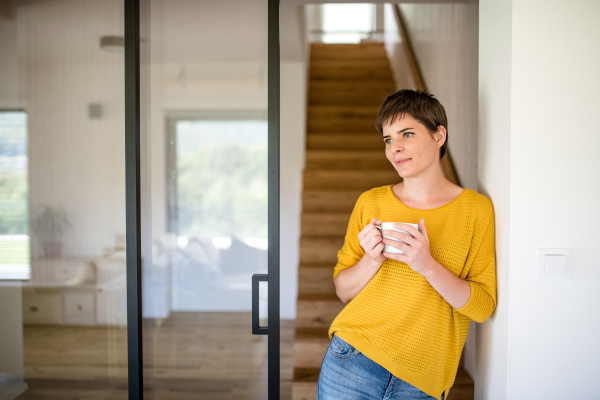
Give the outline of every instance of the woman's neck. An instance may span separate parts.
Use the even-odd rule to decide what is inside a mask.
[[[435,208],[448,203],[458,196],[464,189],[452,183],[442,174],[440,169],[440,174],[431,174],[428,176],[422,176],[404,179],[403,181],[393,187],[393,192],[396,197],[405,204],[411,207],[424,209]]]

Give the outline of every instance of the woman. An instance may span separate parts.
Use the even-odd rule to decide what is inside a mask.
[[[378,113],[376,126],[383,136],[386,156],[403,179],[401,183],[372,189],[362,194],[356,203],[334,273],[334,279],[337,295],[346,305],[331,325],[329,332],[331,341],[322,364],[318,386],[318,400],[445,398],[453,383],[471,319],[483,323],[496,307],[496,288],[493,208],[489,199],[471,190],[462,188],[448,181],[442,172],[440,160],[444,155],[447,144],[447,121],[444,107],[430,93],[408,90],[401,90],[385,99]],[[393,226],[406,232],[386,231],[385,235],[401,240],[383,239],[378,227],[383,222],[399,222]],[[405,252],[401,254],[384,251],[385,244]],[[418,224],[418,229],[401,222]]]

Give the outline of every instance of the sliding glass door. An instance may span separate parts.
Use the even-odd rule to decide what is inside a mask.
[[[0,324],[0,393],[2,399],[72,398],[87,399],[275,399],[279,397],[279,88],[278,1],[244,0],[229,2],[182,0],[32,0],[0,6]]]
[[[121,0],[59,0],[51,1],[2,2],[0,13],[0,393],[1,399],[78,398],[83,399],[100,398],[123,399],[128,398],[125,234],[124,53],[124,8]]]
[[[135,357],[130,353],[129,365],[130,387],[158,399],[256,399],[279,398],[278,221],[278,75],[279,65],[277,32],[278,4],[267,0],[243,0],[232,2],[206,2],[182,0],[140,0],[126,2],[126,21],[139,21],[126,32],[127,131],[128,211],[129,348],[139,353]],[[139,35],[139,41],[131,40],[131,35]]]

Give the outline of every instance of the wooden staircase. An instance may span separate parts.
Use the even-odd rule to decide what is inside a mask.
[[[400,182],[401,178],[385,157],[381,135],[374,127],[376,114],[384,97],[396,91],[391,69],[382,43],[340,44],[312,43],[311,48],[307,122],[306,159],[304,178],[296,327],[294,343],[294,372],[292,391],[292,400],[315,400],[320,366],[329,342],[327,331],[333,320],[344,306],[335,293],[332,277],[338,251],[342,246],[350,214],[359,195],[370,188]],[[472,380],[466,375],[467,380],[472,389]],[[463,399],[455,396],[453,389],[452,400]]]
[[[396,90],[391,69],[382,43],[348,44],[330,44],[312,43],[311,50],[307,121],[306,164],[304,182],[296,329],[294,345],[294,378],[292,389],[292,400],[316,399],[317,380],[321,363],[329,342],[327,331],[331,323],[344,306],[335,293],[332,276],[338,252],[342,245],[350,214],[359,195],[372,187],[399,182],[399,177],[384,155],[384,144],[374,125],[377,112],[382,99]]]

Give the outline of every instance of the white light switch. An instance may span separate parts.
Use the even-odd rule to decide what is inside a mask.
[[[543,280],[565,280],[570,278],[570,267],[571,249],[538,249],[539,253],[539,257],[537,278]]]
[[[545,275],[564,275],[566,272],[566,256],[561,254],[559,255],[552,254],[550,255],[545,255],[544,261],[545,267]]]

